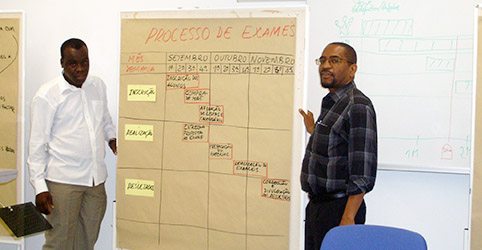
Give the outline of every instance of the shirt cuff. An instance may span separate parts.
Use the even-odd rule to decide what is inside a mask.
[[[43,179],[39,180],[36,180],[34,184],[35,194],[37,195],[43,192],[48,192],[48,188],[45,180]]]
[[[366,193],[370,192],[373,188],[374,184],[374,178],[366,177],[360,177],[356,178],[351,178],[350,182],[348,183],[347,190],[348,195],[356,195],[362,193]]]
[[[114,132],[107,132],[106,135],[106,141],[108,142],[113,139],[116,139],[116,133]]]

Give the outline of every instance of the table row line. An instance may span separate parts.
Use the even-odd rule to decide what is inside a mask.
[[[294,75],[294,66],[287,66],[263,64],[221,64],[199,63],[179,63],[175,64],[121,64],[121,75],[145,73],[159,74],[176,73],[187,73],[210,74],[250,74],[273,75]]]

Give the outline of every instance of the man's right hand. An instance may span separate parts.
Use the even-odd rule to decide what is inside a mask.
[[[50,193],[48,192],[43,192],[36,195],[36,206],[42,213],[47,215],[50,214],[50,209],[55,207],[54,206],[53,203],[53,199]]]
[[[312,134],[315,125],[313,113],[311,111],[307,110],[307,114],[303,109],[298,109],[299,113],[303,116],[304,122],[306,129],[309,134]]]

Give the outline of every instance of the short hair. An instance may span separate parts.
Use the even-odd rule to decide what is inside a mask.
[[[80,39],[76,38],[72,38],[67,40],[62,44],[61,49],[61,58],[63,58],[64,54],[63,54],[65,49],[70,48],[76,49],[77,50],[85,46],[87,49],[87,45]]]
[[[355,64],[357,63],[357,56],[356,52],[353,47],[345,43],[341,42],[333,42],[328,45],[337,45],[341,46],[345,48],[345,56],[348,61]]]

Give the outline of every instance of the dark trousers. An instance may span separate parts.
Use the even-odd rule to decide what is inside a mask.
[[[305,250],[319,250],[323,239],[328,231],[340,224],[348,197],[326,201],[316,201],[310,200],[306,208],[305,231]],[[355,224],[365,224],[366,208],[365,201],[363,201],[355,217]]]

